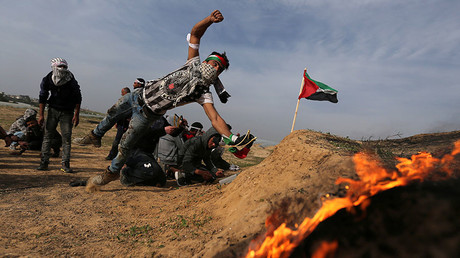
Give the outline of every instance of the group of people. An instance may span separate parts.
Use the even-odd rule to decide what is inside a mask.
[[[176,138],[185,127],[184,119],[178,119],[178,123],[171,124],[164,116],[167,111],[179,106],[195,102],[202,106],[212,125],[203,135],[191,137],[178,149],[175,164],[168,164],[165,158],[166,172],[173,171],[176,179],[181,186],[194,180],[211,181],[222,174],[211,160],[211,152],[225,143],[236,156],[244,157],[255,138],[252,134],[241,135],[231,133],[231,129],[215,108],[210,86],[214,85],[215,90],[221,102],[226,103],[229,96],[218,76],[229,67],[229,61],[225,53],[212,52],[204,61],[200,61],[199,52],[200,40],[209,26],[224,20],[221,11],[215,10],[208,16],[194,25],[187,37],[188,45],[188,57],[186,63],[178,69],[158,79],[147,81],[137,79],[135,83],[141,85],[130,92],[122,93],[122,97],[110,108],[102,121],[84,137],[75,142],[79,144],[101,147],[101,138],[116,124],[120,133],[113,145],[115,150],[106,157],[112,162],[102,173],[92,177],[87,182],[87,190],[92,191],[119,178],[123,185],[138,184],[139,175],[143,175],[141,170],[136,170],[136,167],[155,167],[161,172],[161,166],[156,164],[153,152],[161,137],[168,135]],[[38,125],[45,125],[39,170],[47,170],[51,153],[51,141],[59,122],[62,136],[62,171],[71,173],[70,162],[70,154],[72,126],[78,126],[81,101],[80,87],[72,74],[68,69],[68,63],[63,58],[54,58],[51,62],[52,71],[43,79],[40,88]],[[152,177],[153,184],[163,185],[166,173],[154,173],[156,177]],[[45,105],[48,105],[48,115],[45,123],[44,115]]]
[[[28,108],[25,112],[12,123],[8,131],[4,130],[0,125],[0,138],[5,141],[5,147],[9,147],[11,155],[20,155],[29,150],[41,150],[44,136],[43,127],[40,126],[36,117],[37,111],[32,108]],[[51,149],[53,150],[52,157],[59,157],[62,143],[61,136],[57,130],[55,130],[51,138],[50,143]]]
[[[122,185],[127,186],[141,185],[164,186],[168,179],[175,179],[178,185],[182,186],[198,182],[211,182],[217,178],[224,176],[224,170],[230,170],[235,171],[240,169],[237,165],[230,164],[222,158],[222,152],[217,151],[222,148],[221,137],[212,126],[208,131],[202,132],[203,127],[200,122],[194,122],[189,128],[187,119],[175,114],[168,116],[164,116],[154,122],[147,130],[143,136],[138,142],[120,172],[120,181]],[[82,145],[95,144],[82,139],[76,142]],[[116,138],[113,142],[117,142]]]

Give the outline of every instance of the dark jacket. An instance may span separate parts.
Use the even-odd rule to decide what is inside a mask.
[[[169,126],[169,124],[165,118],[161,117],[160,119],[156,120],[153,124],[136,144],[136,148],[126,162],[126,166],[122,170],[122,183],[125,185],[164,185],[166,182],[166,176],[154,157],[152,153],[153,153],[160,137],[166,134],[164,127]]]
[[[155,159],[151,153],[144,152],[138,148],[128,159],[126,163],[127,166],[123,168],[122,173],[122,183],[125,185],[145,185],[158,186],[156,185],[164,186],[166,182],[166,176],[161,168],[158,164]]]
[[[153,153],[159,141],[159,138],[165,135],[166,135],[165,127],[170,125],[167,120],[163,117],[161,117],[161,118],[155,121],[152,125],[137,143],[136,146],[138,148],[145,152],[149,153]]]
[[[68,82],[61,86],[55,86],[52,80],[52,72],[51,72],[43,78],[40,85],[39,102],[41,104],[48,104],[52,108],[62,111],[74,110],[77,104],[81,104],[82,98],[81,94],[80,87],[77,81],[73,78]]]
[[[221,135],[212,127],[203,134],[204,135],[194,137],[186,141],[182,147],[179,152],[179,161],[184,172],[189,175],[193,175],[195,170],[199,168],[201,169],[204,167],[212,173],[216,173],[218,169],[211,161],[211,151],[213,150],[208,148],[208,142],[211,137],[216,135],[219,136]],[[203,167],[202,161],[206,164]]]

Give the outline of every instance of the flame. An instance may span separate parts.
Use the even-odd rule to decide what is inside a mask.
[[[338,242],[337,241],[329,242],[325,241],[321,243],[318,249],[313,253],[312,258],[316,258],[333,257],[336,250],[338,246]]]
[[[356,171],[360,179],[356,181],[351,179],[338,178],[335,184],[348,183],[348,190],[346,196],[342,198],[337,198],[324,201],[322,205],[313,218],[306,217],[301,225],[293,229],[288,228],[285,223],[281,224],[277,229],[268,231],[263,242],[259,243],[252,242],[246,257],[250,258],[255,257],[288,257],[295,248],[316,228],[318,224],[334,214],[339,210],[345,208],[352,213],[353,207],[360,207],[363,211],[370,203],[369,198],[382,191],[396,187],[408,185],[410,183],[420,181],[427,179],[436,180],[445,179],[453,175],[452,165],[455,155],[460,153],[460,139],[455,144],[454,148],[451,154],[446,154],[442,159],[434,158],[430,153],[422,152],[412,156],[411,159],[403,158],[396,158],[399,162],[396,166],[397,171],[388,171],[383,168],[373,159],[368,155],[361,153],[356,154],[353,158],[355,165]],[[324,244],[319,252],[317,257],[325,257],[321,254],[329,255],[338,247],[333,244]],[[267,228],[270,226],[268,220],[266,223]]]

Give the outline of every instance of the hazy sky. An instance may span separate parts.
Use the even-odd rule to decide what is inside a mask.
[[[122,87],[131,86],[136,76],[151,80],[162,76],[179,67],[186,61],[188,47],[185,38],[195,23],[207,16],[215,9],[220,9],[226,19],[221,23],[212,25],[203,37],[200,48],[201,58],[205,57],[212,51],[226,51],[230,60],[230,68],[220,78],[232,96],[227,104],[221,104],[214,92],[216,110],[238,132],[244,133],[248,129],[262,139],[279,141],[290,133],[303,70],[306,66],[310,76],[338,90],[339,103],[301,99],[295,129],[310,129],[358,139],[379,139],[399,134],[405,137],[421,133],[460,130],[460,18],[460,1],[452,0],[343,0],[225,1],[218,0],[160,1],[116,1],[0,0],[0,90],[10,94],[22,94],[38,97],[40,80],[50,71],[50,58],[65,57],[81,88],[83,96],[82,107],[104,112],[118,99]],[[168,112],[182,114],[191,122],[200,121],[208,128],[210,124],[199,104],[193,103]]]

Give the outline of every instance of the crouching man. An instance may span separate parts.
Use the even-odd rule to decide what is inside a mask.
[[[141,149],[136,149],[130,158],[127,159],[126,165],[121,171],[120,181],[122,185],[127,186],[143,185],[161,187],[166,184],[166,176],[162,169],[156,161],[152,153],[146,152]]]
[[[216,167],[211,159],[211,154],[214,149],[219,146],[222,138],[218,131],[212,127],[202,135],[194,137],[186,141],[179,152],[179,162],[181,165],[181,170],[176,172],[175,173],[177,184],[180,186],[191,184],[195,182],[212,182],[218,177],[223,177],[224,175],[223,170]]]
[[[144,135],[139,141],[136,146],[137,148],[127,160],[125,165],[121,171],[120,183],[125,186],[146,185],[160,187],[166,185],[166,175],[159,164],[157,162],[153,154],[158,144],[160,137],[167,135],[175,137],[181,134],[184,128],[181,122],[175,125],[171,125],[163,116],[160,119],[155,121],[151,127],[146,131]]]

